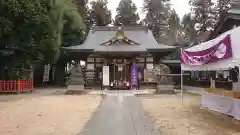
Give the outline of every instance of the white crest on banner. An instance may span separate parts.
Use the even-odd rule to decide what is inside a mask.
[[[215,53],[215,56],[220,59],[221,57],[222,59],[225,55],[227,51],[227,49],[226,45],[222,43],[222,45],[221,43]]]

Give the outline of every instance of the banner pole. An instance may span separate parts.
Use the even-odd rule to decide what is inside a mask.
[[[183,74],[182,65],[182,60],[181,62],[180,64],[181,68],[180,66],[181,70],[181,103],[183,106]],[[183,48],[184,47],[180,46],[180,55],[181,61],[182,59],[182,54]]]
[[[183,105],[183,70],[181,68],[181,102]]]

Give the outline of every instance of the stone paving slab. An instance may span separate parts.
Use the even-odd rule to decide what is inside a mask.
[[[95,113],[90,121],[87,122],[84,128],[80,134],[78,135],[158,135],[157,131],[155,130],[154,129],[152,124],[150,120],[145,113],[139,99],[133,95],[124,93],[118,93],[116,94],[107,94],[105,98],[102,102],[99,108]]]
[[[154,94],[156,90],[147,89],[145,90],[128,90],[124,91],[118,90],[88,90],[91,91],[87,94],[97,95],[96,94],[98,95],[101,94],[119,94],[117,93],[126,94],[131,94],[135,95],[144,94]],[[88,91],[87,89],[86,91]]]

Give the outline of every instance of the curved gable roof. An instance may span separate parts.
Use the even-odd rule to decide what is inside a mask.
[[[129,50],[127,51],[154,50],[163,50],[174,49],[177,47],[160,44],[158,44],[154,37],[152,32],[147,27],[141,26],[137,26],[123,27],[124,35],[126,37],[134,42],[138,43],[140,45],[134,46],[125,45],[123,44],[119,45],[115,45],[111,47],[100,45],[103,43],[110,40],[114,37],[115,37],[117,32],[120,29],[117,27],[102,26],[98,26],[91,29],[85,41],[82,45],[73,46],[65,48],[65,49],[76,50],[96,50],[94,51],[101,50],[112,51],[117,50],[122,51]]]

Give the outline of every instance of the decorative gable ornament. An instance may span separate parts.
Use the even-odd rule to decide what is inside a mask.
[[[116,35],[116,39],[119,40],[123,40],[125,38],[124,34],[124,30],[123,32],[122,27],[119,27],[117,32]]]
[[[124,31],[123,31],[122,27],[119,27],[117,33],[116,31],[116,36],[111,39],[108,41],[101,44],[102,45],[109,46],[116,42],[117,41],[121,42],[125,42],[130,45],[139,45],[139,44],[129,39],[124,35]]]

